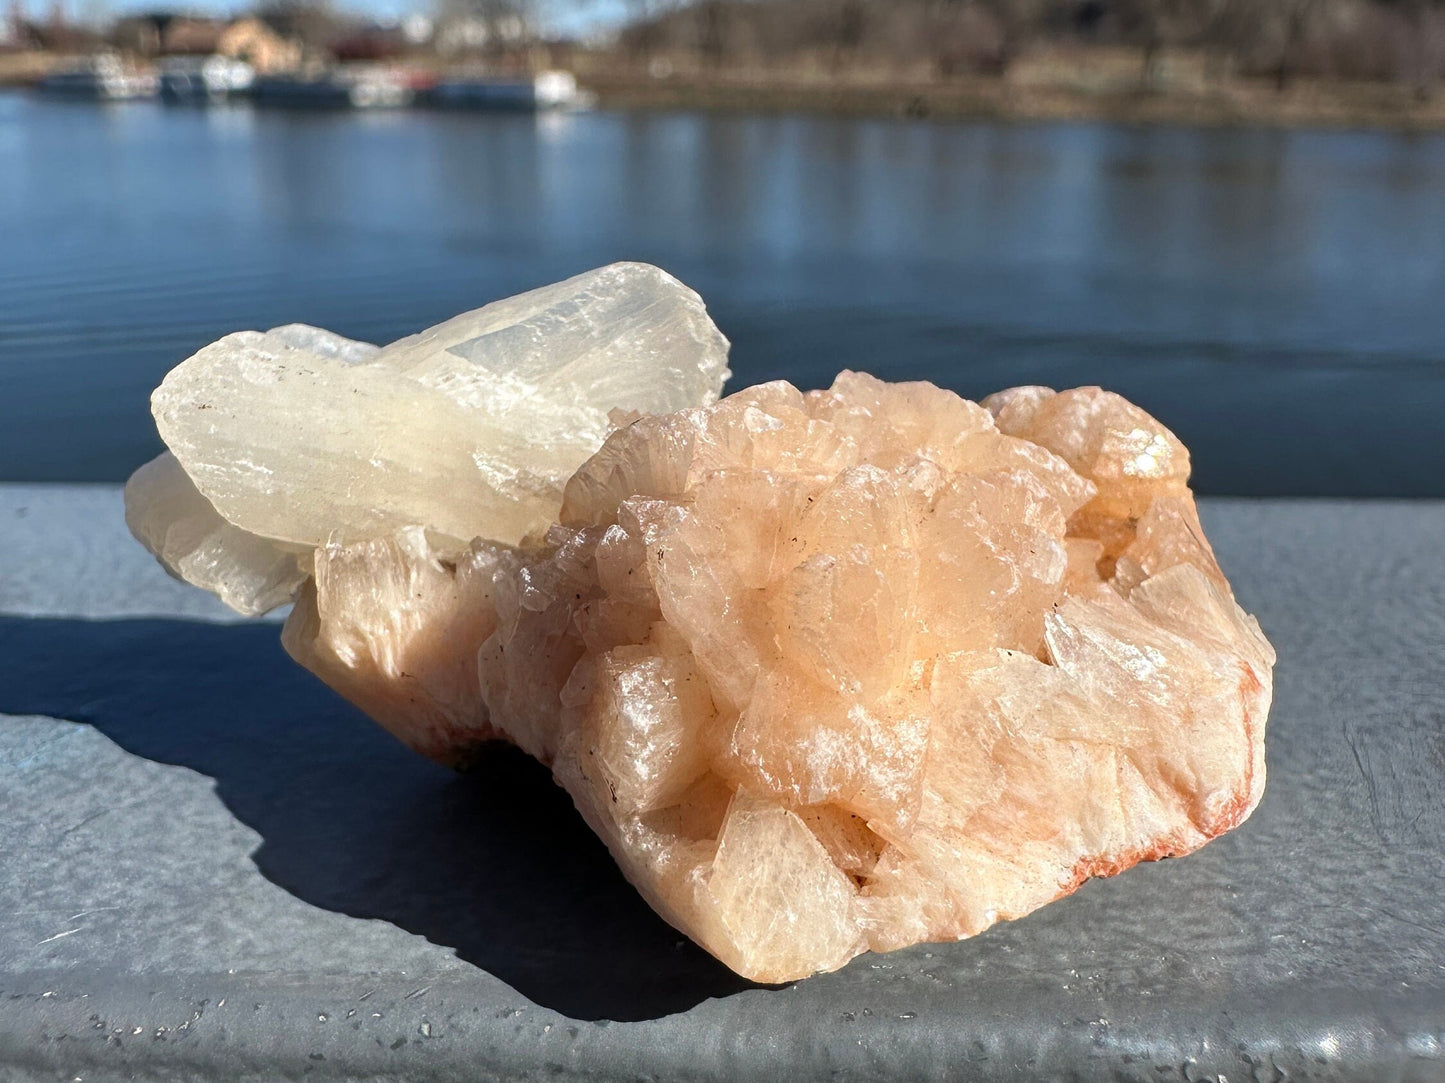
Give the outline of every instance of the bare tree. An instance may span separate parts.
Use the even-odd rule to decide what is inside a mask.
[[[673,5],[666,0],[624,0],[627,13],[627,28],[623,38],[627,50],[645,63],[650,63],[661,43],[660,22]]]
[[[315,53],[327,50],[340,31],[341,23],[329,0],[273,0],[257,10],[258,17],[279,34],[299,42],[306,50]]]
[[[1001,73],[1010,58],[1005,54],[1008,46],[1002,20],[993,6],[972,0],[925,0],[922,6],[923,37],[918,44],[918,51],[932,56],[935,69],[944,78],[966,71]]]
[[[1277,90],[1284,91],[1296,74],[1312,22],[1321,10],[1321,0],[1272,0],[1276,18],[1281,26],[1281,42],[1274,74],[1274,79]]]
[[[734,5],[726,0],[701,0],[693,6],[692,11],[696,24],[696,36],[698,51],[705,65],[714,68],[721,68],[728,60],[730,49],[730,34]]]
[[[1205,40],[1228,0],[1117,0],[1113,5],[1113,15],[1118,33],[1123,39],[1136,45],[1141,51],[1140,83],[1146,89],[1154,89],[1159,83],[1159,61],[1167,49],[1196,43]],[[1243,0],[1247,3],[1266,2],[1270,0]]]
[[[1000,31],[999,60],[1000,71],[1006,70],[1031,40],[1038,36],[1047,6],[1047,0],[978,0],[980,6],[989,12],[996,20]]]
[[[1389,6],[1396,8],[1406,24],[1407,32],[1401,74],[1403,81],[1413,84],[1414,95],[1422,101],[1429,98],[1438,63],[1438,45],[1435,38],[1432,14],[1442,6],[1427,0],[1397,0]]]
[[[832,42],[833,66],[836,70],[841,70],[854,60],[865,39],[867,16],[864,0],[838,0],[834,13]]]
[[[1233,70],[1270,78],[1282,90],[1303,74],[1347,73],[1349,78],[1400,79],[1412,83],[1423,96],[1440,77],[1445,55],[1445,0],[609,0],[622,5],[628,20],[619,40],[619,56],[648,64],[663,51],[691,50],[705,67],[722,68],[746,55],[773,64],[824,62],[838,72],[858,63],[889,63],[917,72],[925,64],[942,77],[966,71],[1005,73],[1013,61],[1036,41],[1124,42],[1139,49],[1141,87],[1159,87],[1164,59],[1173,49],[1203,49],[1210,73]],[[525,0],[536,4],[585,5],[603,0]],[[441,0],[447,3],[486,3],[500,0]]]
[[[1313,31],[1335,0],[1225,0],[1205,35],[1208,44],[1258,73],[1270,77],[1279,91],[1285,91],[1306,66],[1308,48]]]

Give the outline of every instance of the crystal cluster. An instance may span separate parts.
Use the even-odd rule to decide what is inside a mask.
[[[296,596],[282,636],[289,653],[420,752],[460,766],[487,740],[508,739],[549,766],[630,879],[661,914],[741,974],[774,983],[837,967],[861,952],[968,936],[1142,860],[1186,853],[1243,821],[1261,797],[1273,650],[1235,601],[1202,533],[1188,486],[1189,454],[1172,433],[1135,406],[1101,389],[1016,388],[975,404],[928,384],[892,384],[846,372],[825,392],[764,383],[716,402],[727,347],[689,291],[654,270],[623,264],[465,316],[379,352],[306,328],[221,340],[171,374],[156,396],[156,415],[175,454],[141,469],[127,491],[132,528],[172,570],[250,612]],[[282,426],[296,394],[307,417]]]

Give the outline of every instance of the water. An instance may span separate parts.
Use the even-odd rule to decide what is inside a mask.
[[[1127,394],[1167,421],[1194,448],[1198,486],[1209,493],[1445,496],[1445,145],[1445,139],[1356,132],[1220,131],[1088,125],[1004,125],[681,114],[605,114],[544,118],[437,114],[335,115],[55,103],[0,94],[0,480],[116,480],[157,450],[146,395],[170,366],[227,331],[303,320],[366,339],[386,341],[488,300],[620,258],[658,262],[700,290],[734,345],[735,384],[779,377],[816,387],[847,366],[895,378],[929,378],[973,397],[1012,383],[1103,384]]]

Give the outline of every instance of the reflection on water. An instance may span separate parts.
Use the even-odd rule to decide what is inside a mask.
[[[1445,139],[1366,133],[913,123],[848,119],[639,113],[541,117],[428,114],[327,115],[62,104],[0,94],[0,478],[118,479],[156,447],[144,401],[161,374],[190,351],[230,330],[301,320],[387,341],[468,307],[614,259],[649,259],[701,290],[733,343],[738,382],[778,377],[817,386],[843,366],[935,380],[972,396],[1018,382],[1104,383],[1142,401],[1194,444],[1201,488],[1231,493],[1445,493],[1445,452],[1435,434],[1445,398]]]

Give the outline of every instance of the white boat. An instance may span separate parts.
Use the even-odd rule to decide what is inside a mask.
[[[543,111],[584,107],[586,102],[572,74],[564,71],[544,71],[531,76],[512,76],[456,75],[439,80],[430,91],[430,102],[439,107],[507,111]]]
[[[51,73],[40,80],[36,88],[45,94],[89,100],[120,101],[155,97],[158,91],[158,82],[155,74],[127,67],[115,55],[103,54]]]
[[[222,101],[249,91],[255,79],[254,69],[244,61],[219,55],[212,55],[202,58],[182,57],[170,58],[162,62],[160,70],[160,95],[170,102],[204,104]]]

